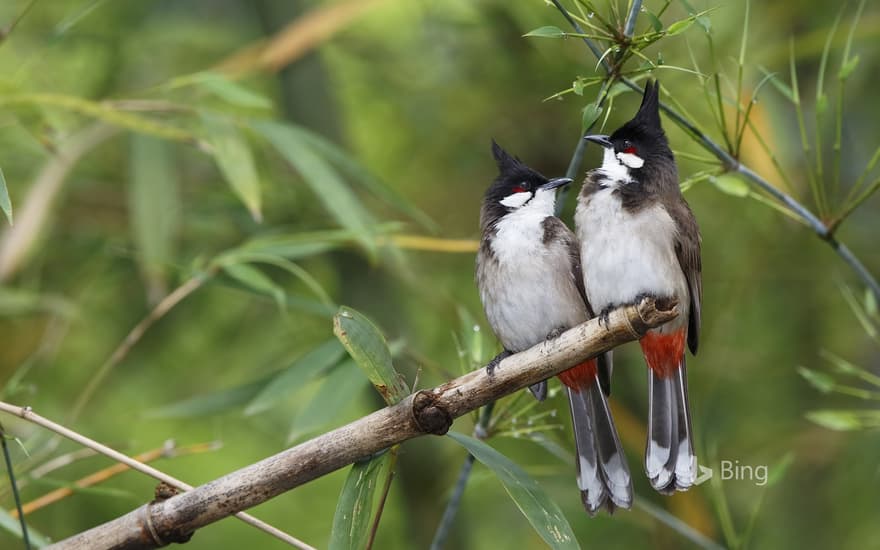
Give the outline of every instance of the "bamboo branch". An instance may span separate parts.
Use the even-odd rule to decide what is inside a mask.
[[[660,102],[660,107],[672,120],[688,133],[709,152],[719,159],[727,170],[738,173],[778,201],[809,225],[817,236],[831,246],[844,262],[848,264],[868,288],[880,299],[880,283],[852,252],[842,243],[834,238],[833,230],[807,208],[791,196],[780,190],[741,162],[730,153],[698,129],[696,125],[665,103]],[[577,32],[581,32],[581,28],[571,17],[567,10],[556,0],[551,1]],[[620,76],[619,80],[634,91],[643,93],[642,87],[628,78]],[[596,57],[602,59],[602,55],[594,43],[587,38],[582,39]],[[608,75],[612,75],[612,69],[607,62],[602,65]],[[579,155],[576,149],[575,156]]]
[[[402,442],[426,434],[446,434],[454,419],[501,397],[553,376],[575,364],[642,336],[646,331],[676,317],[679,311],[674,303],[645,298],[640,303],[623,307],[611,312],[606,323],[593,319],[567,331],[555,339],[546,341],[502,360],[490,376],[485,369],[479,369],[432,389],[417,391],[399,403],[379,410],[346,425],[187,492],[162,500],[155,500],[121,517],[53,545],[53,549],[135,549],[154,548],[188,540],[195,530],[268,500],[282,493]]]

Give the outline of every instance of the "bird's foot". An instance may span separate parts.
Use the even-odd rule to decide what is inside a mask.
[[[660,296],[650,293],[644,292],[646,293],[641,293],[636,296],[634,303],[636,305],[640,304],[643,300],[648,299],[653,300],[657,309],[663,311],[671,310],[677,302],[676,298],[673,296]]]
[[[609,324],[610,320],[610,314],[616,307],[613,303],[600,311],[597,317],[600,326],[607,328]]]
[[[487,375],[491,376],[496,368],[500,363],[503,360],[513,354],[511,351],[505,349],[500,353],[493,358],[486,366]]]

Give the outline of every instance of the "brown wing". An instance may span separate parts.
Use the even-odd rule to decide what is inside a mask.
[[[678,237],[675,247],[676,253],[680,266],[686,277],[690,296],[688,334],[688,346],[692,353],[696,354],[698,348],[701,319],[702,286],[701,279],[701,240],[697,223],[687,203],[682,200],[679,215],[674,217],[678,220]]]

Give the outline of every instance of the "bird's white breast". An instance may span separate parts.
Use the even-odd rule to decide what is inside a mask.
[[[510,213],[498,222],[491,246],[496,262],[482,266],[485,271],[479,274],[480,290],[488,318],[496,334],[506,349],[520,351],[540,342],[557,329],[566,329],[587,320],[585,305],[575,285],[569,254],[565,246],[558,242],[543,243],[543,222],[553,209],[540,208],[540,204],[530,205]]]
[[[587,298],[596,311],[633,302],[640,294],[650,294],[660,297],[676,297],[680,303],[688,303],[688,286],[675,252],[677,226],[660,202],[632,213],[624,209],[612,186],[593,193],[587,200],[580,198],[575,217],[581,249],[582,268]]]

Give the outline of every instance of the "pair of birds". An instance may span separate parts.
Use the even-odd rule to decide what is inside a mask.
[[[659,117],[659,84],[648,81],[638,114],[610,136],[596,135],[585,137],[605,149],[602,166],[589,172],[577,200],[574,234],[554,213],[556,189],[572,182],[569,178],[548,179],[492,143],[500,174],[486,192],[481,211],[481,243],[477,257],[477,282],[487,319],[505,349],[490,365],[490,372],[506,355],[527,349],[595,316],[606,316],[612,308],[636,302],[645,296],[676,300],[683,312],[675,319],[647,333],[640,342],[649,370],[649,412],[645,468],[653,488],[667,495],[694,485],[698,469],[689,410],[684,345],[696,354],[700,325],[701,293],[700,235],[696,221],[680,191],[676,165]],[[558,376],[568,391],[577,453],[578,484],[585,509],[593,516],[599,509],[631,508],[633,498],[631,477],[606,398],[610,391],[612,356],[611,351],[573,367]],[[546,395],[546,380],[529,388],[539,400]]]

